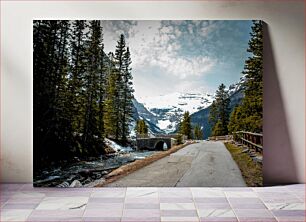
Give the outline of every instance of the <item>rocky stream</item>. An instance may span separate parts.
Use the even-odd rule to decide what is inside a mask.
[[[104,182],[107,174],[123,165],[127,164],[134,161],[138,159],[142,159],[155,153],[155,151],[136,151],[132,149],[122,150],[116,152],[112,154],[100,156],[99,158],[92,158],[86,161],[82,161],[77,158],[76,157],[74,163],[64,164],[59,167],[51,166],[47,169],[42,170],[39,174],[34,176],[34,186],[39,187],[93,187]]]

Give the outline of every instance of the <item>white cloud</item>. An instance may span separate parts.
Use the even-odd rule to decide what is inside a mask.
[[[137,26],[132,27],[134,35],[133,38],[126,39],[131,47],[132,63],[135,72],[139,69],[148,68],[148,66],[158,66],[163,69],[166,75],[172,75],[181,79],[184,79],[188,77],[203,75],[212,68],[215,63],[215,61],[206,56],[196,56],[187,58],[180,54],[179,51],[182,43],[176,40],[182,33],[177,26],[162,26],[161,21],[139,21]]]
[[[194,35],[194,38],[200,38],[209,33],[212,29],[201,21],[195,21],[187,23],[186,21],[171,21],[167,22],[157,21],[139,21],[135,22],[127,21],[103,21],[104,33],[104,40],[106,52],[114,51],[119,35],[123,33],[126,37],[126,41],[131,51],[133,75],[134,77],[134,86],[138,95],[143,94],[157,93],[160,92],[167,93],[167,83],[161,81],[172,81],[172,87],[171,91],[186,92],[203,86],[203,81],[198,80],[208,73],[213,68],[217,61],[208,56],[198,55],[187,56],[182,50],[187,45],[195,44],[190,36]],[[155,81],[155,89],[149,89],[150,84],[145,81]],[[162,79],[156,79],[153,69],[157,71],[159,77],[163,76]],[[202,34],[196,33],[201,27],[205,27]],[[185,37],[186,41],[182,41],[179,37]],[[186,29],[181,29],[183,25]]]
[[[188,59],[180,57],[176,57],[175,54],[172,54],[172,51],[166,51],[157,58],[151,61],[150,65],[156,65],[162,67],[165,71],[166,69],[167,73],[177,77],[181,79],[185,79],[189,77],[196,76],[200,76],[204,74],[212,68],[215,62],[211,60],[207,57],[197,57],[190,59]]]

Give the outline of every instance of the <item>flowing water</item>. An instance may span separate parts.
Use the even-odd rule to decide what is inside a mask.
[[[38,175],[34,176],[34,185],[38,187],[92,187],[104,181],[105,176],[113,170],[121,166],[134,161],[138,159],[143,159],[148,156],[152,155],[156,151],[121,151],[113,154],[96,158],[90,161],[77,161],[71,164],[66,164],[60,167],[51,167],[48,169],[43,171]]]

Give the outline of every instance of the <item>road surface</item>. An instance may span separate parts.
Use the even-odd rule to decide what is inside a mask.
[[[228,151],[222,142],[206,141],[201,141],[201,142],[189,145],[178,151],[151,164],[128,175],[114,182],[107,185],[107,186],[118,187],[138,186],[157,187],[165,186],[168,187],[207,187],[246,186],[238,167]]]

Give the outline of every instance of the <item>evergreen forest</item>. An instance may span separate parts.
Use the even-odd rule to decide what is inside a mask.
[[[257,133],[262,133],[263,105],[263,31],[262,26],[264,22],[257,20],[253,22],[251,34],[251,37],[248,44],[249,45],[247,50],[250,54],[249,58],[245,61],[244,69],[241,73],[245,76],[245,80],[242,85],[244,96],[240,104],[236,104],[236,106],[232,108],[230,106],[230,95],[224,84],[221,84],[218,88],[215,94],[215,99],[210,107],[209,118],[209,122],[212,128],[212,136],[218,136],[230,134],[239,131],[245,131]]]
[[[133,85],[132,81],[130,48],[126,46],[125,35],[119,35],[115,51],[106,54],[104,50],[103,35],[103,28],[100,20],[75,20],[71,21],[65,20],[34,20],[33,25],[33,58],[34,92],[34,169],[44,167],[50,163],[80,157],[84,158],[105,153],[104,137],[110,138],[125,146],[129,141],[129,126],[132,116]]]

